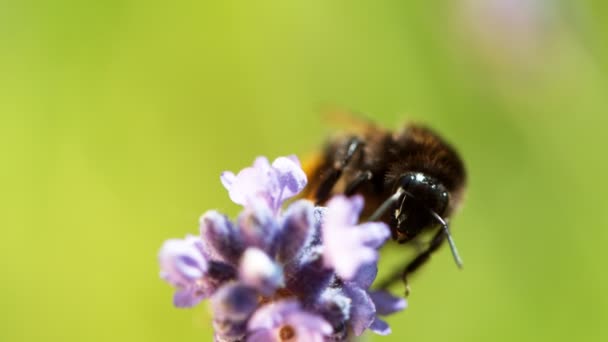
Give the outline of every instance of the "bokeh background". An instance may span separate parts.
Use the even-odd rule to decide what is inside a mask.
[[[319,109],[326,105],[353,109],[386,126],[395,128],[407,120],[425,121],[457,146],[466,161],[471,176],[464,210],[453,221],[454,234],[466,266],[458,272],[446,247],[413,279],[409,310],[390,319],[395,333],[388,337],[368,336],[375,341],[607,341],[608,335],[606,176],[608,88],[607,2],[603,1],[516,0],[348,1],[140,1],[1,1],[0,5],[0,218],[2,233],[0,241],[0,341],[210,341],[211,331],[206,305],[183,311],[171,307],[172,289],[158,278],[157,252],[164,239],[197,232],[198,215],[213,207],[234,215],[238,208],[230,202],[217,177],[224,170],[239,170],[259,155],[308,154],[335,129],[322,120]],[[384,270],[406,258],[404,250],[394,248],[383,255]]]

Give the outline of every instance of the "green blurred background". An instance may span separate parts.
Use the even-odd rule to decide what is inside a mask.
[[[409,310],[390,319],[394,332],[390,337],[369,337],[378,341],[607,341],[608,329],[606,187],[606,133],[608,101],[607,10],[605,1],[496,0],[366,1],[171,1],[1,1],[0,8],[0,147],[1,224],[0,341],[207,341],[211,334],[207,307],[179,311],[171,306],[172,289],[158,278],[157,252],[164,239],[197,232],[198,215],[213,207],[234,215],[237,211],[217,179],[220,171],[244,168],[258,155],[305,154],[315,149],[332,130],[321,118],[319,108],[328,104],[357,110],[381,124],[396,128],[408,118],[426,122],[456,144],[466,161],[471,178],[464,210],[453,220],[454,235],[465,261],[465,271],[458,271],[445,247],[413,281]],[[406,255],[399,249],[384,254],[384,264],[397,264]]]

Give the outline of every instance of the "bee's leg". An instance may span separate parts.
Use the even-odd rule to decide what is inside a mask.
[[[372,172],[368,170],[360,172],[359,172],[355,178],[348,184],[344,192],[345,196],[351,196],[357,191],[359,187],[367,181],[371,180],[373,176]]]
[[[411,274],[430,259],[431,254],[437,250],[446,239],[445,232],[443,229],[439,229],[435,234],[426,249],[420,253],[401,270],[398,269],[378,285],[379,289],[385,290],[396,282],[401,280],[406,285],[405,295],[408,296],[410,291],[407,278]]]
[[[428,243],[424,241],[420,238],[416,238],[412,240],[411,241],[410,243],[418,254],[421,253],[427,249]]]
[[[315,194],[315,199],[317,204],[325,202],[328,198],[333,188],[341,176],[345,167],[349,164],[357,152],[362,152],[362,148],[365,144],[358,137],[353,137],[349,139],[344,147],[342,158],[336,161],[332,169],[325,173]]]

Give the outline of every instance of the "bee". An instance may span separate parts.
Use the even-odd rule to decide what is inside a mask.
[[[461,203],[466,183],[466,172],[463,162],[454,148],[430,128],[414,123],[407,124],[401,130],[393,132],[361,119],[354,119],[354,132],[329,140],[319,156],[303,166],[310,181],[305,196],[322,205],[334,194],[342,193],[347,196],[359,194],[366,198],[362,218],[372,221],[383,221],[390,227],[392,237],[397,243],[418,246],[419,252],[414,258],[379,284],[379,289],[386,289],[401,280],[405,284],[406,296],[410,293],[407,278],[429,260],[431,254],[440,248],[446,240],[449,245],[456,265],[461,268],[462,262],[451,234],[448,220]],[[420,238],[428,233],[433,235],[429,242],[423,243]]]

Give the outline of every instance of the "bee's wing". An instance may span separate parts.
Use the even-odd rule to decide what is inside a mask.
[[[340,130],[348,133],[362,136],[374,131],[384,131],[372,121],[366,118],[363,114],[344,108],[327,106],[321,109],[321,113],[323,120],[332,126],[339,128]]]

